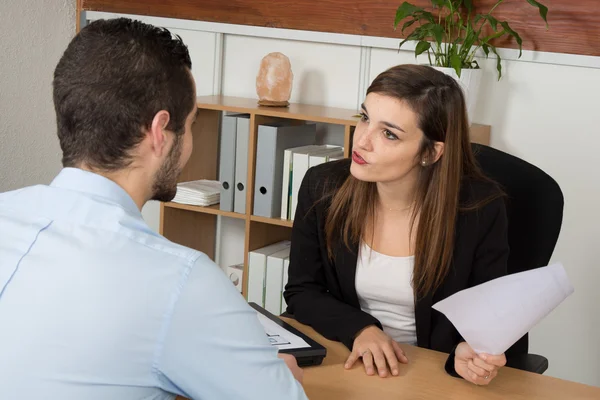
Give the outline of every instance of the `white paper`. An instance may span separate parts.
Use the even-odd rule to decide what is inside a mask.
[[[272,345],[277,346],[278,349],[283,350],[305,348],[311,347],[301,338],[280,326],[273,321],[257,311],[257,316],[265,331]]]
[[[502,277],[459,292],[435,304],[433,308],[444,314],[453,324],[464,339],[476,352],[497,355],[503,353],[571,294],[574,290],[562,265],[558,263],[552,265]]]
[[[196,181],[182,182],[177,185],[177,190],[176,195],[172,201],[177,203],[201,206],[207,206],[219,203],[220,201],[220,182],[208,180],[198,180]]]

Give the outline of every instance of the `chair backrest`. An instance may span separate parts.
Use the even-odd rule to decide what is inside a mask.
[[[476,159],[485,175],[496,181],[506,193],[506,202],[508,222],[508,238],[510,249],[510,253],[508,261],[508,274],[515,273],[548,265],[558,239],[562,224],[564,200],[561,189],[555,180],[539,168],[517,157],[487,146],[478,144],[472,144],[473,149]],[[510,353],[528,353],[528,340],[526,335],[511,347]]]

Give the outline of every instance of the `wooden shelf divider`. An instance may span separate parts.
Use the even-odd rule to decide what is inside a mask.
[[[293,225],[293,220],[289,220],[274,218],[268,218],[257,216],[252,216],[251,215],[250,220],[254,222],[259,222],[265,224],[273,225],[291,228]]]

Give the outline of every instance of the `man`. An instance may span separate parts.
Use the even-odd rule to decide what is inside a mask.
[[[194,399],[305,399],[305,393],[291,371],[300,379],[301,373],[293,359],[278,358],[255,314],[216,265],[204,254],[172,243],[149,229],[139,211],[148,200],[170,201],[175,195],[177,178],[192,152],[191,127],[196,117],[195,88],[187,47],[166,30],[125,19],[92,22],[71,41],[54,73],[54,98],[59,139],[65,167],[49,186],[34,186],[0,195],[0,399],[170,399],[178,395]]]

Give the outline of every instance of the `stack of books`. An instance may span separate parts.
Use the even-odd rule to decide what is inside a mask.
[[[198,180],[196,181],[182,182],[177,185],[177,192],[173,202],[190,205],[203,206],[208,206],[220,203],[220,192],[221,186],[219,181],[203,180]]]

